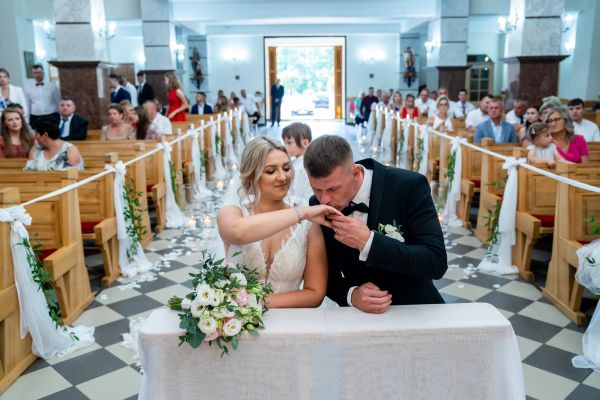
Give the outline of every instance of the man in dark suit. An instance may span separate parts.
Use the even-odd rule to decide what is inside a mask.
[[[279,127],[281,116],[281,107],[282,101],[284,94],[284,87],[280,83],[280,79],[277,78],[274,85],[272,85],[271,90],[271,102],[272,107],[271,109],[272,115],[271,122],[273,127],[276,121]]]
[[[489,118],[475,126],[474,143],[481,143],[483,138],[491,138],[496,143],[512,143],[517,142],[516,132],[514,126],[501,118],[502,108],[502,100],[496,97],[489,101],[488,110]]]
[[[112,89],[111,96],[111,103],[119,104],[122,100],[127,100],[131,102],[131,96],[129,92],[124,88],[120,85],[121,77],[115,74],[109,75],[110,81],[111,91]]]
[[[137,78],[138,84],[137,88],[138,94],[138,103],[141,107],[147,100],[154,100],[154,90],[152,86],[146,82],[144,72],[137,72]]]
[[[438,218],[430,193],[430,186],[423,175],[407,170],[385,166],[371,159],[366,159],[354,164],[352,151],[348,142],[339,136],[325,135],[313,141],[304,154],[304,164],[315,195],[310,200],[310,204],[327,204],[341,211],[345,215],[331,217],[332,227],[322,227],[327,252],[329,269],[327,295],[341,306],[353,306],[365,312],[384,313],[391,305],[445,303],[431,279],[440,279],[447,270],[447,258],[443,236]]]
[[[211,105],[207,104],[206,103],[206,94],[203,92],[197,92],[196,95],[196,104],[192,106],[191,110],[191,114],[198,114],[200,115],[213,114],[213,109]]]
[[[63,96],[59,103],[59,117],[58,124],[61,135],[60,138],[65,141],[85,140],[87,136],[87,131],[88,121],[84,118],[75,114],[76,106],[72,97],[67,96]]]

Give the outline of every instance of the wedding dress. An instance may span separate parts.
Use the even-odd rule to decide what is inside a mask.
[[[299,290],[302,282],[305,268],[308,245],[308,234],[312,222],[304,220],[289,229],[289,233],[284,239],[274,255],[271,265],[267,265],[261,241],[242,245],[230,245],[228,251],[228,259],[234,263],[244,265],[251,270],[256,270],[262,282],[267,282],[271,284],[274,293],[284,293]],[[244,207],[240,207],[245,217],[249,215],[248,210]]]

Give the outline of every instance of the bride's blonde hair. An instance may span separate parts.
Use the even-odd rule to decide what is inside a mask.
[[[251,140],[246,146],[243,151],[240,164],[240,179],[241,183],[239,193],[240,203],[251,210],[255,207],[260,198],[259,181],[262,174],[267,156],[271,151],[276,150],[281,151],[289,157],[286,148],[278,141],[264,136],[260,136]],[[294,176],[294,171],[292,167],[292,180]]]

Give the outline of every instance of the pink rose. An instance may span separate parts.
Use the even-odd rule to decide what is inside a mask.
[[[241,290],[237,292],[235,298],[236,298],[236,302],[241,306],[243,306],[247,304],[248,302],[248,294],[246,290],[247,289],[241,289]]]
[[[205,336],[205,337],[204,341],[208,342],[213,340],[220,336],[220,334],[221,334],[219,330],[217,330],[213,332]]]
[[[232,269],[236,268],[236,266],[233,262],[229,261],[226,264],[227,269]]]

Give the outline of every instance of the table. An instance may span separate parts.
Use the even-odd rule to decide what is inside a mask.
[[[140,358],[144,372],[139,399],[387,399],[525,399],[521,361],[515,335],[509,321],[489,303],[450,304],[394,306],[386,313],[379,315],[367,314],[353,308],[307,309],[271,309],[265,315],[265,328],[259,337],[243,336],[237,349],[221,359],[218,347],[203,344],[196,350],[185,344],[179,347],[179,320],[175,312],[165,309],[155,310],[143,325],[139,338]]]

